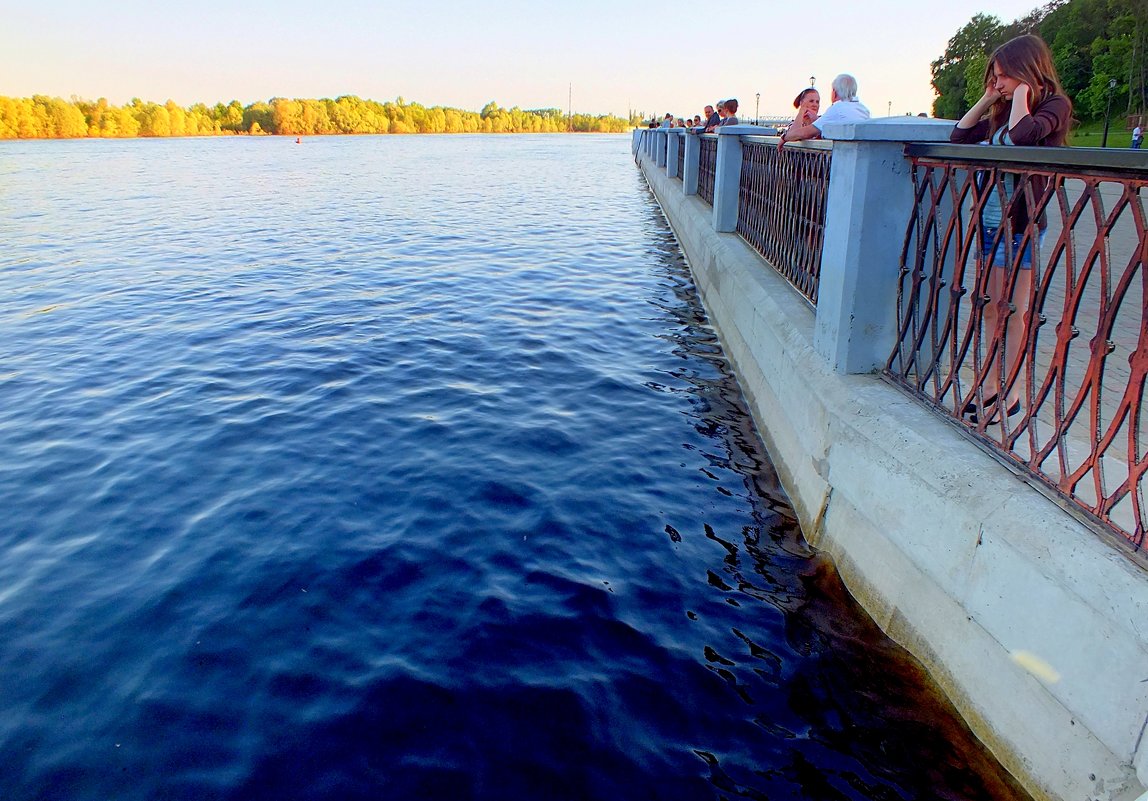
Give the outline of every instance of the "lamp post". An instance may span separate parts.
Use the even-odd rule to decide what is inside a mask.
[[[810,76],[810,85],[811,87],[814,86],[815,82],[815,78],[814,76]]]
[[[1118,82],[1114,79],[1110,79],[1108,86],[1107,100],[1104,128],[1101,147],[1106,149],[1109,130],[1111,103],[1113,92]]]
[[[760,93],[756,93],[755,118],[756,123],[760,125]]]

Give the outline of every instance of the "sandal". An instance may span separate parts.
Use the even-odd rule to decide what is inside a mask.
[[[1007,415],[1010,419],[1021,411],[1021,404],[1018,398],[1007,410]],[[1000,422],[1000,410],[999,407],[993,410],[987,421],[987,425],[993,425]],[[974,425],[979,424],[979,417],[977,413],[973,413],[968,416],[970,421]]]

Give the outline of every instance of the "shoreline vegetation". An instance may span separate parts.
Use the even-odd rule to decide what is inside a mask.
[[[986,65],[996,47],[1021,34],[1038,34],[1050,47],[1065,95],[1073,100],[1075,118],[1084,123],[1097,123],[1109,118],[1113,131],[1130,131],[1148,113],[1148,0],[1046,0],[1045,4],[1008,24],[990,14],[978,13],[950,39],[944,53],[931,64],[933,86],[938,95],[933,105],[933,117],[957,120],[984,94]]]
[[[358,134],[469,133],[623,133],[642,122],[641,114],[625,119],[611,115],[569,114],[555,108],[538,109],[502,108],[492,101],[479,112],[407,102],[401,96],[392,101],[380,102],[347,95],[332,99],[298,99],[276,98],[243,106],[237,101],[210,106],[200,103],[184,108],[169,100],[163,105],[134,98],[127,104],[116,107],[103,98],[94,101],[34,95],[29,98],[0,97],[0,140],[27,139],[113,138],[254,135],[268,134],[298,136]]]

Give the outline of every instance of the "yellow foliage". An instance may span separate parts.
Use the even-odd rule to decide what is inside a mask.
[[[111,106],[104,97],[94,102],[74,97],[69,101],[37,95],[30,98],[0,97],[0,139],[199,136],[238,133],[291,135],[418,133],[540,133],[567,131],[621,132],[629,129],[631,122],[612,116],[573,115],[569,118],[558,109],[523,110],[515,106],[508,110],[491,101],[479,112],[437,106],[429,107],[399,99],[382,103],[353,96],[341,96],[335,99],[300,99],[278,98],[243,106],[236,101],[211,107],[198,103],[186,109],[169,99],[163,106],[136,98],[122,107]]]

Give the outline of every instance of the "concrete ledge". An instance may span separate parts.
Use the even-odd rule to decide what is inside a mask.
[[[642,169],[684,249],[711,320],[736,371],[766,445],[794,505],[808,541],[832,555],[849,590],[888,634],[919,658],[974,731],[1037,799],[1129,801],[1144,793],[1148,775],[1148,746],[1143,742],[1148,713],[1148,580],[1143,570],[966,439],[954,427],[876,376],[836,374],[813,347],[814,313],[807,303],[738,236],[714,232],[710,207],[656,169]]]

